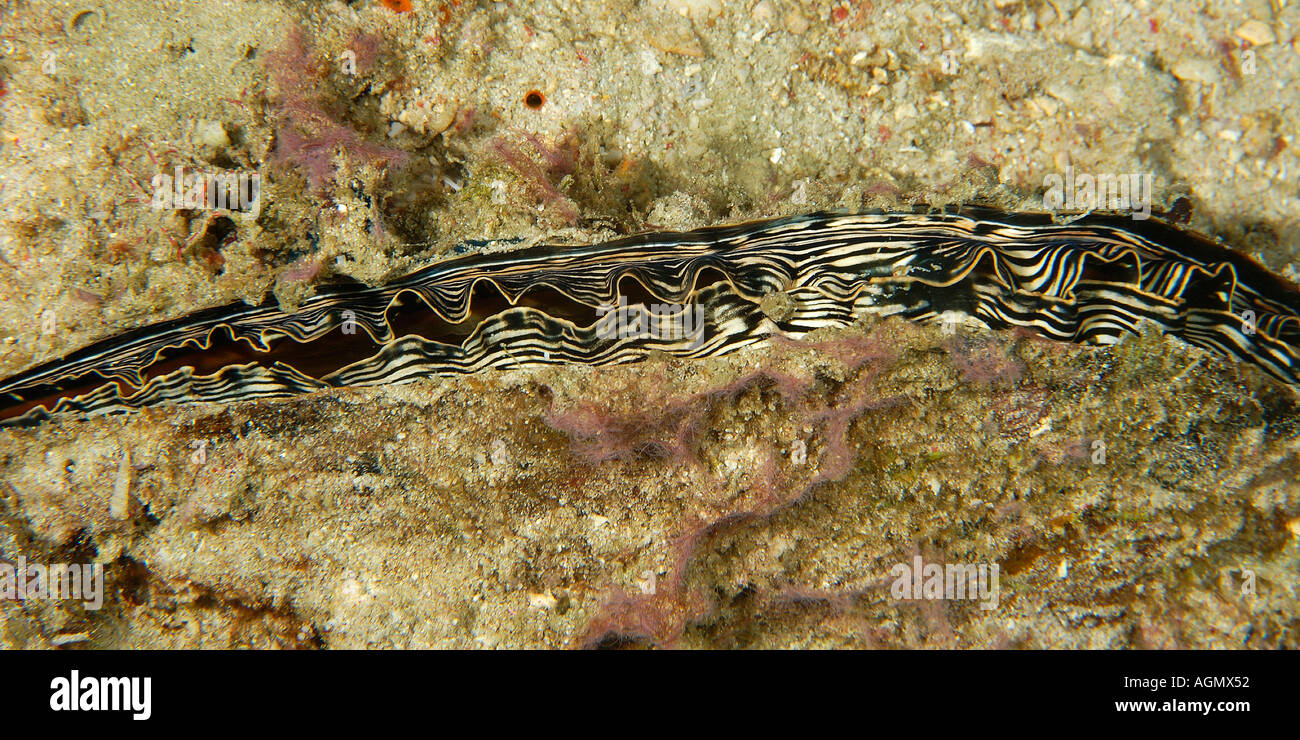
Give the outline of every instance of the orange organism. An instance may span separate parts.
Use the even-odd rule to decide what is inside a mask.
[[[411,12],[413,9],[413,3],[409,0],[381,0],[382,5],[395,12],[402,13]]]

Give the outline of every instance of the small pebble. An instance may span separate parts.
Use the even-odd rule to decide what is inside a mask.
[[[1249,20],[1236,30],[1235,35],[1240,38],[1256,46],[1262,46],[1275,43],[1276,37],[1271,28],[1266,24],[1258,20]]]
[[[225,130],[221,123],[213,121],[200,123],[198,132],[201,143],[214,149],[223,149],[229,146],[231,143]]]
[[[555,609],[559,602],[549,591],[544,593],[529,593],[527,597],[530,607],[540,609],[548,610]]]
[[[110,516],[116,519],[122,520],[128,518],[130,514],[130,490],[132,479],[131,455],[127,449],[120,459],[109,502]]]
[[[1212,85],[1219,82],[1220,76],[1215,64],[1207,60],[1194,58],[1185,58],[1177,62],[1170,68],[1170,72],[1179,80],[1195,82],[1205,85]]]
[[[493,466],[500,467],[509,463],[510,459],[508,448],[504,440],[498,439],[491,444],[489,458]]]
[[[649,49],[643,49],[641,55],[640,71],[647,77],[651,77],[658,73],[662,68],[653,50]]]

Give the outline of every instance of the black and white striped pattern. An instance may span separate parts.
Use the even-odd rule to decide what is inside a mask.
[[[1252,363],[1286,384],[1300,384],[1300,292],[1251,260],[1203,237],[1157,220],[1135,221],[1119,216],[1096,215],[1057,225],[1048,216],[965,209],[950,213],[820,214],[677,233],[648,234],[585,247],[540,247],[448,259],[379,287],[329,286],[290,313],[271,303],[214,308],[112,337],[1,382],[0,425],[28,424],[53,416],[105,413],[169,403],[240,400],[295,395],[333,386],[403,383],[423,377],[541,364],[634,362],[656,351],[692,358],[722,354],[761,341],[775,331],[795,338],[821,327],[845,326],[864,314],[891,315],[932,322],[957,312],[994,328],[1025,327],[1054,340],[1108,344],[1147,321],[1184,340]],[[660,336],[625,338],[602,336],[593,325],[597,307],[615,303],[624,289],[638,284],[648,300],[705,307],[703,341]],[[395,337],[397,311],[438,319],[434,336],[414,330]],[[787,315],[767,316],[759,306],[765,295],[787,292],[795,308]],[[484,286],[497,290],[495,311],[481,315]]]

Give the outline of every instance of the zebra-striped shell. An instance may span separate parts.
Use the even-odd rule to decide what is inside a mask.
[[[540,364],[610,364],[640,360],[656,350],[684,357],[716,356],[763,340],[775,332],[796,338],[818,328],[844,326],[869,313],[931,322],[962,313],[994,328],[1021,327],[1062,342],[1112,343],[1147,320],[1169,334],[1255,365],[1286,384],[1300,384],[1300,291],[1253,261],[1208,239],[1160,221],[1098,214],[1060,225],[1045,216],[966,209],[952,213],[818,214],[675,233],[654,233],[581,247],[538,247],[444,260],[382,286],[330,286],[289,313],[271,302],[213,308],[106,339],[2,381],[0,424],[21,426],[48,418],[115,412],[168,403],[230,401],[302,394],[329,387],[410,382],[420,377]],[[781,295],[783,311],[771,311],[773,295]]]

